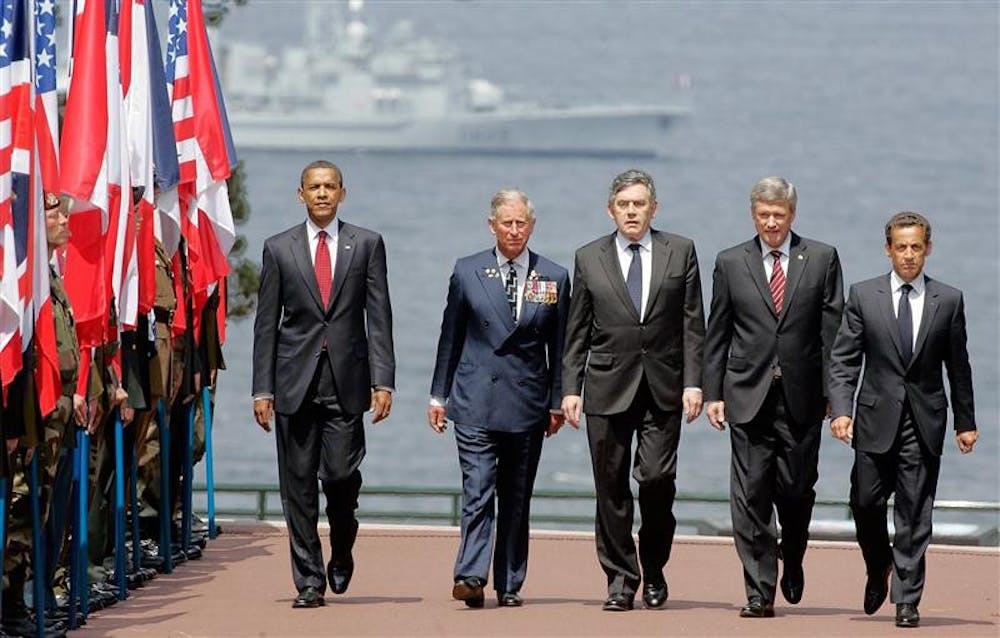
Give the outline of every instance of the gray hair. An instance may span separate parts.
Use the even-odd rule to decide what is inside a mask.
[[[924,239],[927,244],[931,241],[931,225],[927,218],[919,213],[910,211],[903,211],[893,215],[887,223],[885,229],[886,245],[892,245],[892,231],[898,228],[910,227],[914,226],[922,228],[924,232]]]
[[[534,219],[535,213],[533,205],[525,192],[517,188],[506,188],[498,191],[494,194],[491,200],[491,217],[496,218],[499,213],[499,209],[503,204],[510,203],[521,203],[525,205],[528,219]]]
[[[638,169],[630,169],[614,177],[609,189],[608,204],[612,204],[617,194],[622,190],[628,187],[636,184],[640,184],[646,187],[649,192],[651,203],[656,203],[657,199],[656,195],[656,191],[653,179],[648,173]]]
[[[759,202],[772,203],[778,202],[787,204],[790,212],[795,213],[797,201],[797,192],[795,186],[790,182],[780,177],[772,176],[760,179],[751,190],[750,197],[751,209]]]

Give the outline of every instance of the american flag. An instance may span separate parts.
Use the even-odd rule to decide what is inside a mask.
[[[197,321],[207,294],[230,272],[227,257],[235,238],[235,229],[229,205],[226,182],[236,161],[206,31],[200,0],[171,0],[168,23],[169,27],[166,66],[180,169],[179,197],[183,232],[187,241],[196,308],[194,314]]]
[[[62,389],[60,378],[54,321],[51,307],[45,210],[43,193],[58,193],[58,101],[56,90],[55,10],[53,0],[33,0],[34,36],[33,56],[35,137],[33,150],[35,173],[32,183],[32,197],[33,215],[31,268],[36,351],[39,355],[36,360],[35,375],[41,413],[45,415],[54,410]]]
[[[6,403],[6,389],[22,368],[21,321],[23,312],[18,281],[18,263],[15,238],[12,203],[13,183],[12,175],[14,94],[12,90],[14,17],[14,0],[3,0],[0,24],[0,267],[0,369],[4,398]]]

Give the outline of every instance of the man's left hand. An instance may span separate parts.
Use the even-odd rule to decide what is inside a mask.
[[[688,423],[694,421],[701,413],[703,396],[701,390],[689,389],[683,391],[682,401],[684,412]]]
[[[556,434],[564,424],[566,420],[564,414],[560,413],[550,413],[550,421],[545,436],[549,437]]]
[[[962,454],[967,454],[971,452],[978,438],[978,430],[971,430],[956,433],[956,439],[958,447]]]
[[[391,392],[384,390],[374,390],[372,394],[371,406],[372,418],[372,422],[376,423],[382,420],[388,416],[391,409],[392,397]]]

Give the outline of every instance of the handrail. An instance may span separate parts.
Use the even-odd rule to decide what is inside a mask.
[[[361,496],[380,498],[401,498],[410,501],[411,508],[371,508],[371,498],[363,503],[358,513],[359,519],[382,520],[444,522],[456,527],[460,523],[462,490],[455,487],[362,486]],[[587,525],[593,522],[593,514],[582,515],[547,509],[544,505],[567,501],[594,501],[594,492],[579,490],[550,490],[534,490],[531,522],[564,525]],[[278,494],[279,486],[264,484],[215,484],[215,494],[233,494],[254,495],[254,508],[227,507],[225,503],[217,504],[217,516],[253,517],[259,520],[282,517],[280,510],[269,508],[269,496]],[[982,502],[963,500],[941,500],[934,503],[935,510],[953,512],[1000,513],[1000,502]],[[729,503],[728,495],[701,493],[681,493],[674,498],[677,503],[713,507]],[[699,534],[719,534],[720,524],[704,516],[697,517],[678,517],[679,526],[696,528]],[[821,508],[842,508],[846,513],[844,520],[851,520],[849,504],[846,499],[817,498],[814,506]],[[443,511],[440,503],[429,508],[427,501],[437,501],[445,499],[448,507]],[[204,485],[195,485],[194,492],[203,493],[207,490]],[[994,531],[990,538],[994,538],[999,534]],[[723,518],[728,519],[728,510]]]

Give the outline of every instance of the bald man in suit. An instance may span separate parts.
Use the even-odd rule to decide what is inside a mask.
[[[307,210],[307,220],[265,241],[254,336],[253,373],[254,416],[266,432],[275,417],[280,493],[290,538],[293,579],[298,593],[293,608],[322,607],[327,583],[337,595],[347,591],[354,569],[353,548],[358,526],[354,513],[361,484],[360,465],[365,453],[362,413],[371,409],[373,423],[389,415],[395,367],[385,248],[381,235],[337,219],[337,211],[346,194],[340,169],[327,161],[314,161],[303,170],[298,195]],[[324,571],[322,550],[317,531],[318,509],[317,477],[322,484],[330,528],[331,558]]]
[[[951,400],[957,446],[963,455],[973,451],[977,438],[971,368],[968,355],[963,292],[924,274],[924,264],[931,251],[931,225],[924,216],[910,211],[895,214],[885,226],[886,252],[893,266],[890,273],[852,285],[831,357],[830,386],[834,419],[831,424],[832,435],[855,448],[855,459],[851,475],[850,501],[867,574],[862,606],[866,614],[875,614],[889,593],[889,576],[898,627],[916,627],[921,623],[918,608],[924,587],[926,550],[931,540],[933,506],[947,424],[948,395]],[[891,545],[887,528],[887,500],[894,493],[895,536]],[[946,397],[942,368],[948,371],[949,392]]]

